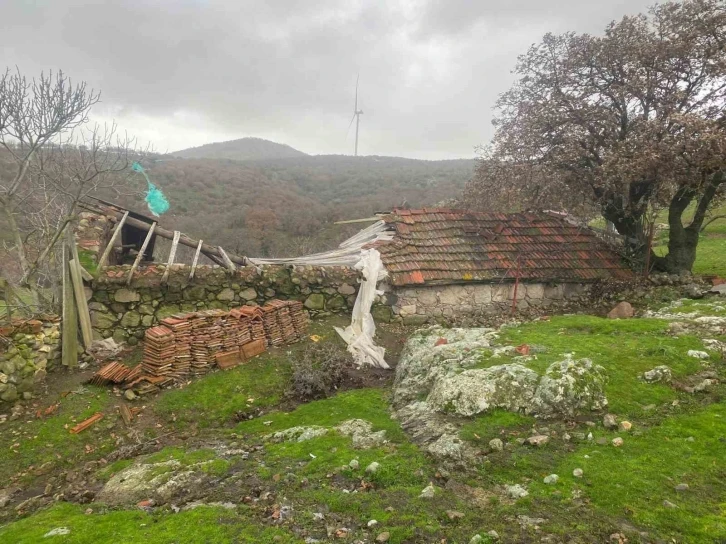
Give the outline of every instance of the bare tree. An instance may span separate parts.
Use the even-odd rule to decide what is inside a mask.
[[[525,202],[533,193],[542,201],[559,201],[567,191],[588,198],[630,243],[630,247],[643,258],[649,246],[648,215],[660,209],[668,209],[669,253],[664,258],[649,254],[656,269],[674,272],[690,270],[694,261],[699,232],[709,209],[724,192],[724,161],[726,146],[726,5],[721,0],[687,0],[656,5],[645,14],[610,23],[602,37],[569,33],[557,36],[549,34],[520,58],[515,70],[519,80],[499,98],[495,137],[485,157],[511,174],[495,179],[490,168],[480,168],[468,191],[473,197],[497,190],[497,184],[514,180],[506,189]],[[691,204],[696,208],[691,222],[684,226],[684,213]],[[536,168],[536,177],[521,173]]]
[[[124,188],[125,178],[122,174],[141,153],[134,148],[134,141],[127,136],[118,134],[115,125],[91,125],[88,120],[90,109],[100,101],[100,94],[88,88],[85,83],[75,84],[61,72],[42,74],[36,79],[29,80],[18,71],[7,70],[0,78],[0,152],[11,167],[0,172],[0,217],[6,224],[11,245],[9,252],[17,258],[20,271],[19,283],[38,294],[40,286],[57,277],[54,273],[55,250],[67,226],[74,220],[80,201],[92,193]]]

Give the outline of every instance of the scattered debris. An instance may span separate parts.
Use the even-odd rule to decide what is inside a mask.
[[[77,434],[83,431],[91,426],[101,419],[103,418],[103,413],[99,412],[89,418],[73,427],[70,431],[71,434]]]

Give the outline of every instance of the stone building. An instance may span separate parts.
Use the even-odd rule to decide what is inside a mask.
[[[634,275],[618,254],[598,237],[593,230],[574,222],[567,215],[549,212],[505,214],[429,208],[420,210],[396,210],[381,217],[390,239],[376,241],[366,246],[377,248],[388,274],[387,280],[380,288],[387,293],[386,298],[396,314],[412,323],[423,322],[431,318],[448,318],[465,315],[509,312],[515,300],[517,311],[532,307],[548,307],[584,297],[597,280],[628,280]]]

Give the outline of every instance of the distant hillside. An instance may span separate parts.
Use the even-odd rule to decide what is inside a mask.
[[[430,206],[459,196],[464,185],[472,177],[475,160],[427,161],[392,157],[304,156],[298,158],[238,161],[214,159],[176,159],[167,157],[144,165],[151,179],[168,197],[172,208],[161,219],[162,224],[185,232],[240,254],[252,256],[282,256],[299,255],[331,247],[368,224],[334,225],[335,221],[370,217],[373,213],[404,205],[410,207]],[[145,209],[141,196],[125,203],[139,210]]]
[[[171,154],[176,157],[187,158],[226,159],[242,161],[244,160],[277,159],[301,157],[308,155],[287,145],[273,142],[265,139],[248,137],[236,140],[207,144],[178,151]]]

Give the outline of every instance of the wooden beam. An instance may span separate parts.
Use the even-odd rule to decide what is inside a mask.
[[[155,221],[151,226],[135,260],[129,273],[127,280],[127,285],[130,285],[135,271],[143,258],[149,243],[152,238],[157,223]]]
[[[375,217],[371,217],[358,219],[348,220],[337,221],[332,224],[336,225],[351,224],[360,223],[380,221],[382,219],[376,215]]]
[[[234,264],[230,259],[230,258],[221,246],[218,247],[219,251],[221,255],[223,261],[229,272],[233,274],[236,270],[236,268]]]
[[[71,281],[73,286],[81,329],[84,346],[88,349],[91,345],[93,339],[91,322],[82,278],[80,270],[80,264],[74,259],[70,259],[69,264]]]
[[[114,244],[120,233],[123,226],[126,222],[128,218],[129,213],[130,212],[126,211],[120,221],[118,222],[110,240],[105,249],[99,261],[98,266],[98,270],[102,269],[105,265],[108,258],[113,248]]]
[[[67,244],[63,244],[62,275],[62,288],[63,292],[62,313],[62,336],[61,340],[62,346],[62,365],[68,368],[73,368],[78,366],[78,324],[72,284],[70,277],[70,271],[68,254],[71,251]]]
[[[96,213],[108,213],[114,216],[118,219],[123,215],[114,209],[105,207],[101,208],[81,202],[80,206]],[[214,261],[215,256],[220,262],[222,258],[217,247],[207,244],[202,244],[201,249],[201,253],[207,256]],[[126,221],[127,225],[146,231],[150,229],[151,224],[129,216]],[[199,242],[184,234],[180,234],[179,243],[188,247],[195,249]],[[174,236],[174,232],[163,228],[157,225],[154,233],[159,237],[172,240]],[[230,260],[237,265],[245,267],[248,263],[245,257],[229,254]]]
[[[189,278],[190,282],[193,279],[198,261],[198,260],[203,242],[200,238],[197,246],[191,267]]]
[[[177,231],[174,231],[174,235],[165,272],[164,273],[161,280],[161,283],[164,284],[168,279],[171,267],[174,262],[175,255],[178,245],[181,232]]]

